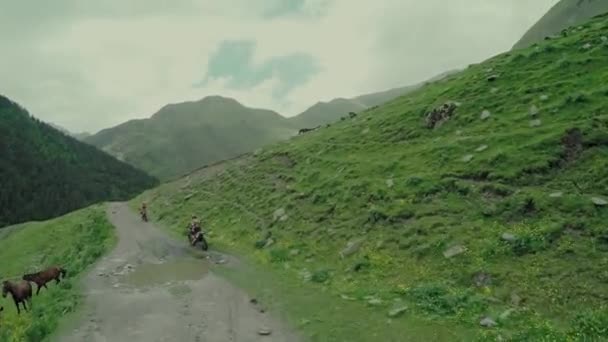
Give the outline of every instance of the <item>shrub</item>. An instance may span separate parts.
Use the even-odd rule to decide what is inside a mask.
[[[318,270],[313,273],[311,279],[311,281],[318,283],[324,283],[330,280],[330,273],[328,270],[324,269],[321,270]]]

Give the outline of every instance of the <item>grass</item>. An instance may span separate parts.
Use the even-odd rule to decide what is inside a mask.
[[[0,341],[44,341],[56,328],[61,318],[76,309],[82,298],[77,287],[80,274],[108,250],[115,242],[113,227],[107,220],[103,206],[98,205],[72,213],[60,218],[40,223],[29,223],[4,229],[0,233],[0,278],[19,279],[23,274],[39,270],[52,265],[60,265],[68,271],[67,278],[58,286],[53,283],[48,285],[49,289],[42,289],[39,296],[34,295],[32,302],[33,307],[32,311],[17,316],[16,308],[10,295],[1,302],[5,309],[0,316]]]
[[[549,341],[603,340],[607,336],[605,328],[608,285],[608,207],[593,204],[592,197],[608,198],[608,45],[600,38],[608,35],[608,18],[602,16],[560,38],[530,48],[497,56],[379,107],[314,132],[266,148],[240,160],[205,170],[147,192],[135,201],[148,200],[152,217],[174,232],[183,230],[192,212],[201,215],[211,231],[210,242],[236,250],[277,278],[275,294],[283,295],[292,323],[309,317],[311,312],[331,310],[330,325],[306,325],[301,328],[313,341],[328,341],[322,337],[332,333],[336,340],[397,340],[394,328],[409,336],[407,331],[426,324],[444,326],[456,335],[438,340],[478,340]],[[424,119],[430,111],[451,100],[459,103],[452,117],[430,130]],[[388,322],[387,314],[396,302],[409,306],[405,314]],[[493,318],[497,326],[486,329],[479,324],[483,317]],[[432,338],[434,328],[419,330],[419,339]],[[312,304],[308,305],[295,293],[301,290]],[[333,300],[315,302],[316,294]],[[479,116],[486,109],[492,114],[484,120]],[[324,304],[345,303],[334,310]],[[447,251],[457,251],[454,257],[444,257]]]

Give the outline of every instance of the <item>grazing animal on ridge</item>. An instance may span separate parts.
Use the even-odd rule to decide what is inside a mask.
[[[10,292],[17,307],[18,314],[20,314],[20,308],[19,304],[21,303],[26,311],[28,310],[27,307],[26,302],[28,302],[31,309],[32,286],[28,281],[21,280],[16,282],[4,281],[2,285],[2,297],[6,298],[7,294]]]
[[[60,277],[65,278],[66,274],[66,270],[60,267],[56,266],[52,266],[45,270],[40,272],[29,274],[24,275],[22,279],[29,282],[34,282],[37,286],[36,296],[38,295],[42,287],[49,288],[45,285],[54,279],[58,285],[60,282]]]
[[[299,130],[298,134],[302,134],[308,132],[316,130],[320,128],[320,126],[316,126],[318,127],[310,128],[303,128]]]

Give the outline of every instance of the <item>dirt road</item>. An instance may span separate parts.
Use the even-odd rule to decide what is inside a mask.
[[[211,261],[205,258],[206,253],[193,251],[185,242],[176,242],[166,236],[151,224],[144,223],[124,204],[110,204],[108,211],[109,219],[116,226],[119,242],[115,249],[98,263],[84,281],[86,292],[86,302],[78,317],[60,329],[56,340],[61,342],[82,341],[92,342],[101,341],[147,341],[243,341],[298,341],[297,336],[269,314],[262,312],[250,302],[250,298],[243,292],[209,271]],[[230,267],[231,262],[227,257],[216,253],[211,259],[224,264],[215,267]],[[269,336],[261,336],[262,330],[271,331]]]

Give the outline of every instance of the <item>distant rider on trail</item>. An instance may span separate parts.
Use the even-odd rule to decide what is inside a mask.
[[[147,222],[147,206],[146,202],[143,202],[140,208],[140,213],[142,220],[143,220]]]

